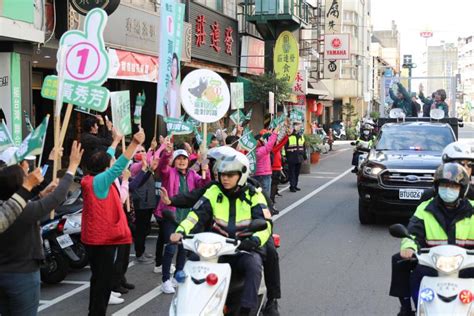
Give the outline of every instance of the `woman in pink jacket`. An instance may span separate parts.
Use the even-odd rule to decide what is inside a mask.
[[[165,141],[166,147],[160,159],[158,166],[158,170],[161,176],[162,185],[167,191],[170,198],[180,193],[186,193],[203,186],[207,185],[210,181],[210,174],[207,166],[202,166],[206,173],[205,180],[194,171],[188,168],[188,163],[189,157],[187,152],[181,149],[173,152],[173,146],[168,137]],[[177,248],[178,248],[178,253],[176,261],[176,272],[183,269],[185,261],[185,252],[181,245],[178,247],[169,243],[169,238],[176,228],[174,223],[162,218],[162,211],[167,210],[175,212],[177,223],[185,219],[190,209],[177,209],[174,207],[165,205],[161,200],[154,214],[161,219],[160,223],[161,237],[166,245],[164,251],[162,267],[162,290],[164,293],[171,294],[175,292],[174,288],[176,284],[171,281],[170,269],[172,260]]]
[[[266,144],[261,135],[256,136],[257,141],[256,156],[256,171],[254,177],[261,185],[264,192],[270,197],[271,187],[272,167],[271,156],[272,150],[276,142],[278,134],[278,129],[275,129],[267,140]]]

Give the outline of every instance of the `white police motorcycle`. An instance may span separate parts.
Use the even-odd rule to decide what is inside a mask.
[[[416,259],[411,259],[422,265],[435,269],[438,273],[437,277],[424,276],[421,282],[418,298],[417,315],[474,315],[474,307],[472,303],[474,299],[474,279],[463,279],[459,278],[459,272],[464,269],[469,268],[474,268],[474,251],[470,251],[454,245],[442,245],[430,248],[422,249],[416,254]],[[413,239],[409,234],[407,228],[400,224],[395,224],[390,227],[390,234],[395,237],[400,238],[408,238]]]
[[[230,265],[226,263],[218,263],[219,257],[236,254],[242,252],[238,248],[240,244],[239,239],[250,236],[254,232],[266,229],[267,225],[266,220],[253,220],[248,229],[240,234],[234,240],[215,233],[207,232],[184,236],[182,241],[184,249],[188,250],[199,256],[199,261],[187,260],[183,271],[178,272],[175,277],[178,282],[178,289],[170,305],[169,315],[238,315],[241,294],[244,283],[243,276],[233,274]],[[263,275],[258,295],[259,303],[254,315],[259,315],[266,301],[266,289]]]

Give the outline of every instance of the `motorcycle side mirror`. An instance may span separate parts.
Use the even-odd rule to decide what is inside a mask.
[[[169,210],[164,210],[163,212],[162,210],[162,215],[163,219],[170,221],[174,223],[177,223],[175,213]]]
[[[267,227],[267,221],[263,219],[255,219],[249,225],[247,230],[250,232],[256,232],[265,230]]]
[[[355,142],[351,142],[350,144],[351,146],[355,146],[357,144]]]
[[[370,150],[371,149],[362,147],[357,150],[365,152],[370,152]]]
[[[403,225],[401,224],[394,224],[389,227],[389,231],[391,235],[392,236],[398,238],[412,238],[409,233],[407,228]]]

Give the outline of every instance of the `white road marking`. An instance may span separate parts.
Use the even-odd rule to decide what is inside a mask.
[[[68,280],[64,280],[60,283],[66,284],[70,284],[79,285],[89,284],[91,282],[85,281],[78,281]]]
[[[277,215],[273,217],[273,221],[277,220],[286,214],[290,212],[303,203],[317,194],[324,190],[328,187],[342,178],[346,175],[351,172],[352,168],[353,167],[351,167],[335,178],[334,178],[330,181],[319,187],[315,190],[301,199],[295,202],[284,209]]]
[[[69,298],[82,291],[90,287],[89,283],[80,286],[75,289],[64,294],[52,300],[50,300],[47,304],[39,306],[38,311],[39,312],[40,312],[64,300]]]
[[[137,299],[123,308],[116,312],[111,315],[114,316],[123,316],[128,315],[133,312],[140,308],[155,298],[162,294],[161,287],[161,285],[160,285]]]

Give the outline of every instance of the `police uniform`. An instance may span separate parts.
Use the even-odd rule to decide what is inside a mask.
[[[290,188],[292,191],[296,189],[298,184],[299,176],[302,163],[305,159],[306,154],[305,151],[305,141],[303,136],[297,133],[293,132],[289,137],[287,142],[285,146],[285,152],[288,165],[289,176]]]
[[[262,271],[262,259],[259,253],[263,253],[263,247],[271,236],[272,228],[270,220],[271,215],[265,202],[265,198],[261,192],[250,185],[245,186],[234,193],[229,193],[222,188],[220,184],[213,184],[206,191],[201,198],[196,204],[185,220],[181,222],[176,232],[180,233],[189,234],[196,233],[212,226],[217,231],[222,235],[233,239],[239,231],[244,231],[254,219],[267,219],[267,228],[262,231],[256,232],[249,238],[254,241],[256,246],[255,250],[248,253],[241,253],[235,256],[230,256],[221,260],[227,262],[236,270],[242,273],[245,277],[244,288],[241,300],[241,306],[245,308],[253,308],[257,307],[257,303],[258,289],[260,284]]]

